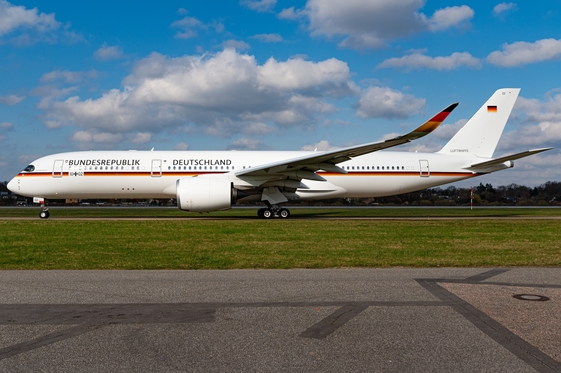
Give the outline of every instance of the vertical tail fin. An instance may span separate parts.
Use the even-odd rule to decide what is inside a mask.
[[[444,154],[471,155],[475,155],[479,157],[491,158],[497,145],[520,91],[520,88],[498,89],[475,114],[439,152]]]

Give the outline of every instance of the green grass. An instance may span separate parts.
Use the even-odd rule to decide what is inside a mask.
[[[51,217],[78,217],[93,216],[100,219],[86,220],[26,219],[0,220],[0,269],[204,269],[267,268],[395,267],[479,266],[561,266],[561,220],[554,219],[561,211],[556,209],[470,209],[292,209],[294,220],[262,220],[254,218],[255,210],[238,209],[223,213],[206,214],[202,216],[232,216],[240,218],[191,220],[168,218],[175,216],[199,216],[179,212],[173,209],[53,209]],[[304,219],[312,214],[323,216],[387,216],[404,217],[396,220]],[[438,216],[461,216],[465,213],[483,218],[442,220],[430,218]],[[141,216],[145,219],[123,221],[110,218],[114,216]],[[0,209],[0,217],[14,216],[5,209]],[[37,209],[19,209],[25,214],[30,210],[36,215]],[[538,220],[525,216],[547,216]]]
[[[538,216],[561,216],[561,208],[541,208],[537,207],[525,208],[499,208],[477,207],[472,210],[468,207],[423,207],[419,208],[395,207],[342,208],[332,207],[321,208],[309,207],[301,208],[297,207],[290,207],[293,218],[313,216],[326,217],[450,217],[458,216],[493,217]],[[141,218],[152,217],[156,218],[177,217],[257,217],[257,208],[236,208],[226,211],[207,213],[187,213],[172,207],[167,208],[151,207],[147,208],[137,207],[92,207],[51,207],[50,212],[53,217],[84,217],[88,218],[105,217],[137,217]],[[0,211],[0,217],[37,217],[40,211],[39,207],[2,207]]]

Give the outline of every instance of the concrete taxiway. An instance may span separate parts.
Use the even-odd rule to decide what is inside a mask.
[[[13,372],[197,372],[230,371],[278,372],[283,371],[346,372],[560,372],[561,365],[561,268],[448,268],[444,269],[358,269],[290,270],[176,271],[0,271],[0,371]]]

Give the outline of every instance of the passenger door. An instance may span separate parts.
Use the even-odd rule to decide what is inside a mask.
[[[420,177],[429,177],[430,175],[430,171],[429,164],[428,160],[419,160],[420,166]]]
[[[153,159],[151,165],[151,176],[154,177],[161,177],[162,175],[162,160],[158,159]]]
[[[61,178],[63,175],[63,170],[64,160],[55,160],[53,167],[52,177],[55,178]]]

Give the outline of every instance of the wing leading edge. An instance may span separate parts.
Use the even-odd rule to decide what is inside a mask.
[[[262,165],[248,169],[238,171],[234,174],[239,178],[244,179],[256,177],[261,183],[272,179],[287,178],[297,180],[307,179],[312,180],[325,181],[325,179],[315,173],[317,170],[347,174],[345,170],[337,166],[338,163],[344,162],[358,156],[389,148],[416,140],[427,135],[436,129],[458,105],[460,103],[453,103],[420,126],[409,133],[385,141],[375,142],[329,151],[321,152],[316,152],[300,157]]]

